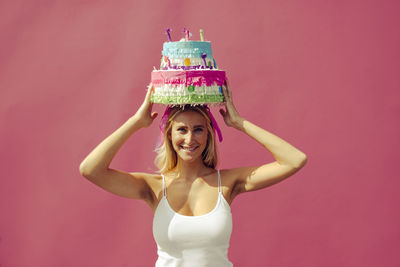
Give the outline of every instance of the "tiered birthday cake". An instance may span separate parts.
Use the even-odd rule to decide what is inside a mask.
[[[163,47],[160,70],[152,70],[151,79],[154,89],[151,96],[151,102],[171,105],[198,104],[216,104],[224,102],[224,97],[222,91],[222,86],[226,79],[225,71],[218,70],[215,60],[214,60],[210,42],[204,40],[202,30],[200,30],[201,41],[193,41],[189,40],[189,31],[185,31],[185,38],[173,43],[171,40],[169,29],[167,31],[169,42],[164,43]]]

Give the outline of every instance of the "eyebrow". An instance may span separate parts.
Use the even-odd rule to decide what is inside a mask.
[[[202,125],[194,125],[193,128],[203,128],[206,126]],[[177,125],[177,128],[182,128],[180,127],[189,128],[187,126],[183,125]]]

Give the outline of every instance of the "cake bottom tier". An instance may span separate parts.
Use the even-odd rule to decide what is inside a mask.
[[[222,91],[222,87],[217,85],[209,86],[204,85],[202,86],[197,86],[189,85],[191,86],[179,85],[168,85],[166,84],[161,86],[155,86],[153,91],[151,95],[151,102],[155,103],[175,105],[186,104],[222,104],[225,100]]]

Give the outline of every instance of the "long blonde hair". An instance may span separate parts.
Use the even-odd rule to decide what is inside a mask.
[[[194,111],[200,114],[206,119],[207,127],[208,134],[206,147],[202,153],[202,158],[204,165],[211,168],[215,168],[217,164],[217,153],[215,141],[215,137],[214,130],[210,116],[207,110],[204,106],[196,106],[186,105],[183,107],[171,107],[165,125],[163,129],[163,144],[156,148],[157,155],[154,162],[160,173],[164,173],[172,170],[177,164],[177,154],[172,145],[172,143],[169,137],[172,127],[172,123],[175,117],[180,114],[184,112],[190,111]]]

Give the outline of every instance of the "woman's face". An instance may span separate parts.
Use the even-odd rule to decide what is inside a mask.
[[[207,127],[207,121],[202,115],[197,112],[193,111],[186,111],[177,115],[172,122],[172,126],[171,131],[170,138],[173,147],[178,157],[185,161],[192,162],[201,158],[202,153],[206,147],[207,143],[208,132]]]

